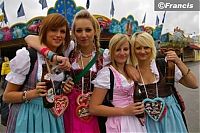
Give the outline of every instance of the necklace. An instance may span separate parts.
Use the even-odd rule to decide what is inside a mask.
[[[92,56],[92,52],[91,54],[85,54],[81,53],[81,56],[85,58],[88,58]]]
[[[140,69],[138,65],[138,70],[142,81],[143,87],[144,85],[144,89],[147,99],[146,97],[143,101],[145,107],[145,111],[148,115],[149,117],[155,121],[157,121],[161,119],[166,113],[167,109],[165,103],[163,99],[159,97],[158,92],[158,86],[156,81],[155,85],[156,83],[156,98],[152,99],[150,99],[148,95],[146,86],[144,82],[144,80],[140,71]],[[154,76],[155,80],[156,80],[155,74]]]
[[[84,54],[80,51],[82,57],[87,58],[91,57],[92,56],[92,52],[91,52],[88,54]]]
[[[84,76],[81,78],[82,82],[81,94],[78,96],[76,102],[77,100],[78,107],[76,109],[76,113],[77,115],[81,120],[88,121],[92,119],[92,117],[89,112],[89,104],[90,98],[92,94],[91,89],[91,72],[89,69],[89,92],[85,93],[84,92],[85,85],[84,82]],[[81,61],[81,63],[83,70],[84,68],[84,66],[82,56],[80,57]],[[91,56],[91,58],[90,61],[92,58]]]

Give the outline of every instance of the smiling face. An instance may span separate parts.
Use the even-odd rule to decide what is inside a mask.
[[[70,35],[67,21],[66,21],[65,17],[60,14],[56,13],[54,13],[47,15],[42,21],[40,26],[39,35],[41,44],[43,44],[50,48],[53,51],[59,53],[57,54],[61,54],[63,50],[65,50],[67,48],[70,41]]]
[[[128,36],[123,34],[117,34],[113,36],[110,41],[109,46],[110,57],[112,65],[116,68],[119,66],[122,66],[128,63],[130,63],[128,59],[130,58],[130,41]]]
[[[131,40],[132,48],[132,56],[131,60],[133,63],[135,67],[139,62],[143,61],[147,61],[147,62],[151,61],[151,60],[156,58],[156,49],[155,44],[153,38],[149,33],[145,32],[137,32],[132,36]]]
[[[61,26],[63,27],[56,28],[52,27],[48,32],[47,30],[47,35],[46,35],[47,37],[47,41],[46,39],[47,43],[47,46],[51,49],[55,51],[59,46],[61,46],[64,41],[66,34],[66,26]]]
[[[115,50],[113,56],[114,54],[114,58],[116,65],[122,64],[126,64],[127,61],[129,57],[130,53],[130,46],[128,41],[126,41],[120,45],[117,46]]]
[[[94,28],[91,21],[89,19],[85,18],[80,18],[75,21],[75,25],[74,34],[77,42],[80,47],[88,47],[89,45],[93,45],[93,42],[95,33]]]
[[[139,63],[139,61],[141,61],[150,60],[152,56],[152,49],[147,45],[142,45],[138,43],[136,43],[134,49],[135,55]]]

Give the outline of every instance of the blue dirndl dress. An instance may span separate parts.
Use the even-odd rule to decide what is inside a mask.
[[[169,96],[164,98],[165,103],[167,107],[167,111],[163,118],[161,120],[157,121],[155,121],[152,119],[147,115],[146,116],[146,124],[147,132],[150,133],[186,133],[188,132],[184,123],[181,112],[181,109],[178,103],[173,95],[171,95]]]
[[[8,120],[6,133],[64,133],[64,129],[63,114],[59,117],[54,116],[49,109],[45,108],[44,109],[42,97],[38,97],[38,98],[33,99],[28,102],[13,104],[10,106],[10,110]],[[32,89],[30,88],[35,88],[36,85],[39,62],[38,60],[37,60],[34,66],[34,68],[30,75],[28,80],[23,87],[21,91],[28,90]],[[13,78],[13,75],[10,75],[11,78]]]

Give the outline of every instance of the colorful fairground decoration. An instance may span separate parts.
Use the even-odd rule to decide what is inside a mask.
[[[13,25],[10,27],[4,27],[0,29],[0,41],[8,41],[16,39],[23,38],[28,35],[31,34],[38,34],[39,26],[43,17],[36,17],[32,19],[26,23],[17,23]]]
[[[161,25],[157,25],[155,28],[147,26],[141,25],[139,25],[138,21],[131,15],[124,17],[120,20],[117,20],[114,18],[111,19],[105,16],[96,14],[94,16],[98,21],[100,25],[102,33],[103,34],[111,34],[122,33],[126,33],[127,26],[128,22],[129,24],[132,28],[132,33],[134,33],[140,31],[146,31],[150,33],[153,37],[155,40],[159,40],[161,35],[162,27],[162,23]],[[26,36],[30,34],[37,34],[38,32],[39,26],[43,17],[35,17],[37,18],[33,18],[26,23],[19,23],[15,24],[10,27],[4,27],[0,29],[0,41],[7,41],[20,38],[24,38]],[[55,3],[54,7],[49,8],[47,14],[55,13],[59,13],[66,17],[69,23],[70,28],[75,14],[82,9],[86,9],[83,7],[75,5],[77,4],[72,0],[57,0]],[[17,15],[25,15],[25,14],[24,10]],[[42,8],[44,8],[48,5],[43,5],[43,2],[42,4]],[[4,3],[3,1],[0,8],[3,6],[4,8]],[[20,6],[20,10],[23,6],[22,2]],[[3,22],[6,19],[2,19]],[[6,14],[5,11],[4,9],[4,13]]]
[[[178,27],[176,27],[175,29],[174,27],[174,32],[173,34],[169,33],[168,33],[161,35],[161,46],[163,47],[167,47],[182,48],[187,47],[189,44],[193,42],[193,39],[189,37],[189,34],[188,36],[184,35],[184,31],[182,30]]]
[[[161,35],[161,39],[160,46],[161,53],[170,49],[171,50],[175,50],[179,56],[181,56],[184,62],[189,61],[199,61],[200,59],[200,45],[199,38],[198,34],[197,36],[190,37],[189,35],[187,36],[185,35],[183,29],[182,31],[179,27],[175,27],[177,28],[174,28],[174,34],[168,33]]]

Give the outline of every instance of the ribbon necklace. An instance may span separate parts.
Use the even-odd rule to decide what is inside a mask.
[[[148,96],[146,85],[145,86],[144,80],[140,71],[140,69],[138,65],[138,70],[143,84],[147,99],[146,97],[143,101],[145,107],[145,111],[148,115],[149,117],[155,121],[161,120],[165,114],[166,112],[166,108],[165,103],[162,97],[161,99],[158,94],[158,87],[157,82],[155,83],[156,87],[156,98],[150,99]],[[154,76],[155,80],[156,80],[155,74]]]
[[[81,92],[83,96],[84,94],[84,84],[85,86],[84,81],[84,77],[83,75],[81,79],[82,81],[82,89]],[[91,91],[91,71],[89,69],[89,80],[90,84],[89,87],[89,91]],[[84,69],[84,66],[82,57],[81,55],[81,59],[80,57],[81,61],[82,69]],[[90,61],[92,58],[91,56]]]
[[[94,117],[90,115],[89,110],[89,103],[92,92],[91,92],[91,72],[89,69],[89,90],[90,92],[88,92],[84,94],[84,85],[85,87],[84,80],[84,76],[81,77],[82,83],[81,94],[77,97],[77,101],[78,107],[76,109],[76,113],[79,118],[84,121],[88,121],[92,119]],[[84,66],[82,56],[80,57],[81,61],[81,63],[83,70],[84,68]],[[92,55],[91,57],[90,61],[92,59]]]

